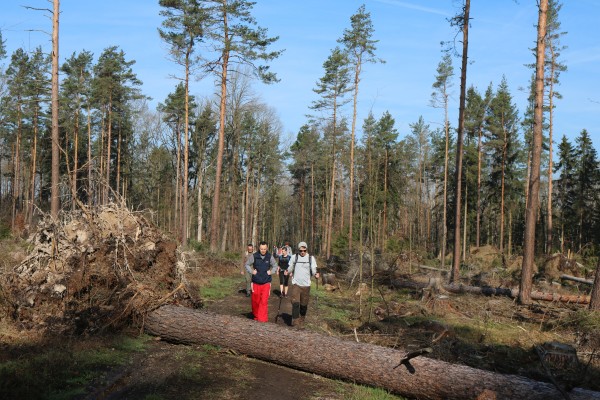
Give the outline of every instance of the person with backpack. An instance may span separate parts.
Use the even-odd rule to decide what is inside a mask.
[[[291,257],[286,247],[282,247],[282,255],[278,256],[279,270],[278,268],[279,273],[280,291],[280,297],[288,298],[289,274],[286,273],[289,267],[289,264]]]
[[[299,327],[303,327],[308,308],[311,283],[311,277],[314,275],[316,279],[319,279],[319,274],[317,271],[317,264],[314,256],[308,254],[306,241],[298,243],[298,253],[291,258],[287,273],[292,275],[292,290],[291,294],[292,312],[292,326]]]
[[[252,311],[255,320],[261,322],[268,322],[268,300],[270,295],[272,276],[277,270],[278,266],[275,257],[268,252],[268,244],[262,240],[259,245],[259,251],[249,256],[245,265],[246,269],[252,276],[252,293],[251,297]]]

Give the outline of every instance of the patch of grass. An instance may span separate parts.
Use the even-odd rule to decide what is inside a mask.
[[[88,386],[94,381],[103,378],[104,372],[113,367],[123,365],[129,360],[132,353],[143,350],[147,337],[132,338],[124,337],[119,337],[107,345],[103,344],[94,344],[92,348],[80,349],[68,344],[64,345],[51,345],[37,349],[16,359],[6,361],[0,364],[0,391],[4,398],[24,398],[31,399],[44,398],[56,400],[72,398],[77,395],[84,394]]]
[[[212,277],[207,285],[203,286],[200,290],[200,295],[203,299],[208,300],[219,300],[229,296],[236,291],[237,286],[239,282],[239,277],[235,276],[236,277]]]
[[[349,390],[340,386],[340,391],[344,398],[348,400],[405,400],[405,398],[390,393],[386,390],[380,388],[376,388],[354,384]]]
[[[586,309],[584,310],[579,310],[571,315],[570,318],[565,321],[565,325],[566,325],[586,333],[591,332],[596,332],[600,331],[600,313],[596,312],[592,312]]]
[[[0,221],[0,240],[6,239],[10,237],[11,236],[10,225],[2,221]]]

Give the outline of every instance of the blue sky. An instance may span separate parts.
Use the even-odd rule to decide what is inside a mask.
[[[377,54],[386,64],[365,64],[359,93],[358,128],[371,110],[378,119],[385,110],[393,115],[401,138],[409,133],[409,125],[422,116],[435,129],[443,124],[443,111],[429,106],[437,64],[441,60],[440,42],[454,39],[455,32],[446,21],[460,9],[462,1],[453,0],[363,0],[258,0],[253,11],[259,25],[268,29],[270,35],[281,37],[273,49],[286,49],[281,57],[271,64],[282,82],[269,86],[256,82],[254,91],[277,111],[284,128],[282,141],[293,140],[301,125],[305,123],[310,103],[317,98],[312,89],[323,74],[322,65],[350,23],[350,17],[363,2],[371,15],[375,32],[374,38],[379,40]],[[123,49],[128,60],[135,60],[134,71],[143,83],[143,93],[153,98],[153,106],[164,100],[177,83],[168,76],[179,73],[178,67],[167,59],[167,49],[156,32],[161,23],[158,1],[146,0],[97,1],[61,0],[60,53],[61,62],[75,51],[90,50],[97,58],[106,47],[116,45]],[[531,51],[536,37],[537,9],[535,0],[472,1],[469,50],[468,83],[483,92],[491,81],[496,88],[504,74],[519,111],[523,112],[526,105],[526,90],[532,71],[523,65],[535,62]],[[591,133],[596,149],[600,146],[600,0],[564,1],[560,17],[563,31],[569,32],[561,39],[568,48],[562,52],[562,59],[569,69],[561,75],[558,89],[564,98],[557,102],[555,114],[555,137],[558,141],[563,134],[573,140],[584,127]],[[50,36],[39,31],[51,32],[51,22],[47,13],[25,9],[23,5],[41,8],[52,6],[48,0],[3,0],[0,27],[10,55],[18,46],[32,51],[38,44],[50,50]],[[457,124],[460,60],[454,58],[455,76],[452,92],[450,120],[453,127]],[[199,97],[210,96],[213,91],[208,80],[192,83],[191,92]],[[352,116],[349,107],[345,115]]]

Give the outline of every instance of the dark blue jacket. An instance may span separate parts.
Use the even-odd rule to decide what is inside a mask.
[[[263,259],[259,251],[253,254],[254,262],[253,267],[258,272],[254,275],[252,275],[252,283],[263,284],[268,283],[272,281],[272,276],[266,273],[271,269],[271,254],[267,252]]]

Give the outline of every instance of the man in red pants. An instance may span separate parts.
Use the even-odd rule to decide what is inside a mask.
[[[247,271],[252,274],[252,293],[251,300],[254,319],[260,322],[268,322],[268,300],[270,295],[271,287],[272,275],[276,273],[278,265],[274,256],[267,252],[268,248],[267,243],[263,241],[259,245],[259,251],[249,256],[245,265]]]

